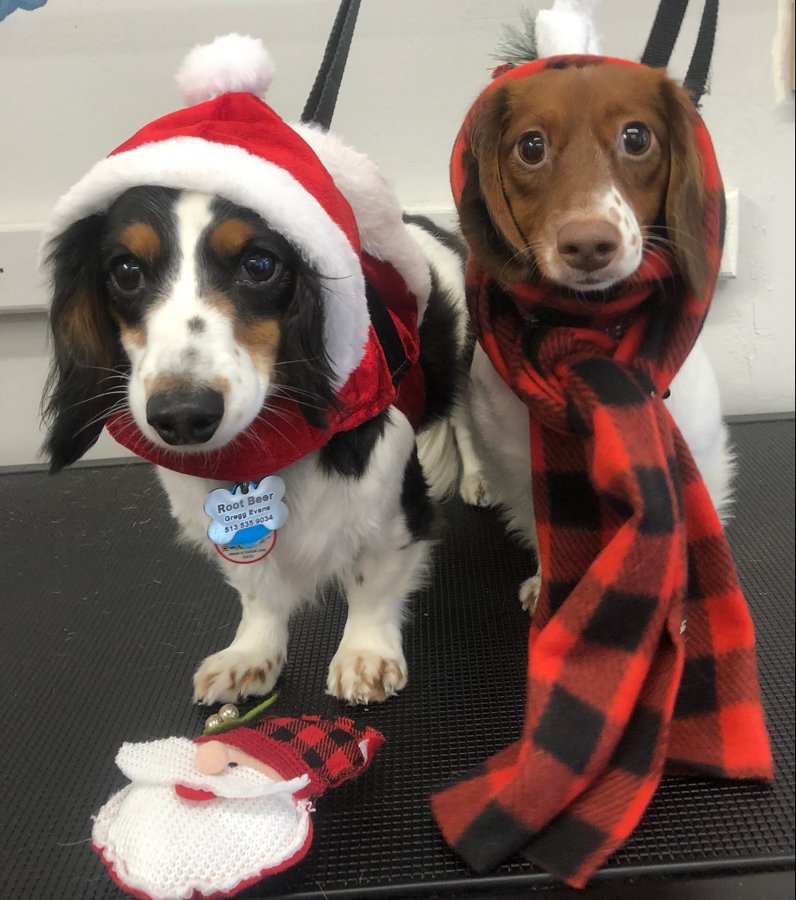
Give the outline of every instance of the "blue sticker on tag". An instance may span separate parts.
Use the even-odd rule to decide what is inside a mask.
[[[231,540],[226,542],[228,546],[250,546],[256,543],[271,534],[271,530],[262,525],[255,525],[245,528],[235,533]]]
[[[282,501],[286,487],[280,477],[272,475],[264,478],[259,482],[237,485],[231,490],[221,488],[211,491],[204,502],[204,511],[212,520],[208,530],[208,537],[215,545],[251,546],[274,532],[286,522],[289,510]]]

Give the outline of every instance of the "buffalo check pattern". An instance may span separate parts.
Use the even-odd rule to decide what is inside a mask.
[[[219,735],[208,735],[197,738],[195,742],[222,741],[269,764],[287,779],[303,775],[309,775],[309,784],[294,795],[298,798],[318,797],[330,788],[334,788],[365,770],[369,765],[375,752],[384,742],[383,734],[369,726],[358,727],[351,718],[339,717],[332,720],[313,715],[295,717],[281,716],[268,717],[252,727],[241,727]]]
[[[588,313],[561,314],[568,304],[542,288],[497,284],[470,259],[467,268],[468,298],[474,330],[496,369],[529,407],[533,492],[544,587],[530,628],[525,722],[520,739],[432,797],[432,810],[446,840],[476,872],[488,871],[517,851],[571,885],[579,888],[637,825],[665,771],[771,780],[772,762],[759,694],[752,623],[719,519],[692,457],[661,398],[697,336],[708,309],[720,262],[723,189],[709,137],[695,109],[692,123],[705,171],[704,248],[715,274],[709,292],[701,297],[690,292],[670,257],[644,258],[638,280]]]

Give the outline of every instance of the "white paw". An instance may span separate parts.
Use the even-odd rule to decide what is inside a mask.
[[[345,648],[341,646],[333,658],[329,669],[327,681],[327,692],[341,700],[354,704],[367,704],[371,702],[382,702],[403,688],[407,681],[407,667],[403,652],[382,654],[370,650],[351,648]]]
[[[273,658],[263,657],[262,652],[242,651],[229,647],[206,658],[194,674],[194,702],[208,705],[219,702],[230,702],[250,696],[260,696],[268,694],[273,688],[285,663],[286,656],[284,652],[276,653]]]
[[[481,507],[487,507],[492,505],[493,499],[483,478],[479,472],[465,474],[462,478],[459,492],[462,499],[466,504]]]
[[[542,586],[542,577],[540,571],[522,582],[519,591],[519,599],[522,606],[528,613],[532,615],[536,606]]]

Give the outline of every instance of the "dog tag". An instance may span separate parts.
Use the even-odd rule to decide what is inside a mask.
[[[284,481],[279,476],[268,476],[257,482],[249,482],[236,485],[231,489],[214,489],[207,497],[204,504],[204,510],[211,520],[208,530],[208,537],[223,557],[233,562],[254,562],[269,554],[276,541],[275,532],[284,524],[288,516],[288,509],[282,501],[285,491]]]

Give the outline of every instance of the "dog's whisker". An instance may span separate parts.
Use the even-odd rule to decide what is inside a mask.
[[[295,444],[275,423],[272,418],[262,418],[258,416],[264,425],[274,431],[277,435],[290,443],[293,448],[297,449]]]
[[[273,397],[269,397],[257,417],[257,420],[265,421],[265,414],[268,413],[291,425],[299,418],[298,414],[292,409],[272,405],[270,401]]]
[[[529,242],[525,245],[518,248],[514,248],[514,251],[505,262],[500,273],[502,276],[511,264],[519,262],[527,266],[529,270],[529,277],[534,276],[539,270],[538,264],[536,258],[538,251],[544,248],[542,242],[537,240]]]
[[[307,363],[310,362],[315,362],[322,359],[324,355],[317,355],[312,357],[305,357],[287,360],[280,360],[272,364],[272,368],[277,369],[286,365]]]
[[[242,432],[241,437],[247,442],[256,450],[260,449],[264,446],[257,433],[249,428]]]
[[[300,394],[311,397],[315,399],[323,399],[320,395],[314,392],[288,384],[274,384],[274,390],[283,393],[289,393]]]
[[[274,398],[284,397],[299,406],[320,411],[325,411],[326,407],[322,405],[310,403],[298,396],[292,396],[291,394],[279,392],[275,390],[271,396]],[[321,398],[307,392],[309,396],[321,399]],[[277,411],[274,407],[268,407],[275,412]]]
[[[65,407],[65,409],[72,409],[83,404],[97,402],[114,396],[125,397],[127,396],[127,389],[121,390],[109,390],[93,396],[76,401]]]
[[[130,376],[125,374],[108,375],[102,378],[98,381],[98,385],[108,381],[113,382],[119,381],[118,382],[126,384],[130,382]]]
[[[672,226],[663,226],[667,232],[677,233],[678,240],[673,239],[654,232],[648,232],[643,234],[645,247],[653,245],[657,245],[666,248],[672,252],[681,254],[695,261],[699,261],[699,249],[692,246],[694,242],[693,236],[686,231]]]
[[[126,396],[121,400],[117,401],[111,406],[93,417],[76,431],[74,432],[73,437],[77,437],[85,430],[105,420],[116,413],[123,408],[127,406],[127,401]]]
[[[298,416],[291,412],[273,407],[268,407],[268,412],[269,412],[283,423],[292,427],[294,431],[298,430],[296,423],[298,419]],[[270,421],[260,414],[255,421],[260,421],[267,424]]]
[[[130,378],[130,373],[116,367],[109,367],[86,364],[80,364],[78,368],[91,370],[108,372],[123,377]]]

